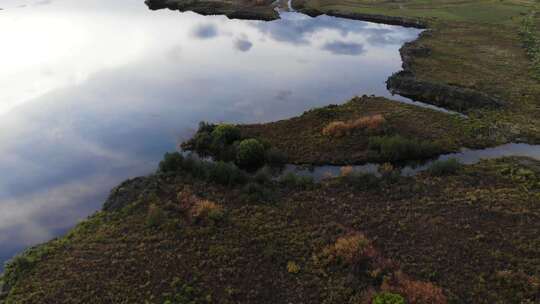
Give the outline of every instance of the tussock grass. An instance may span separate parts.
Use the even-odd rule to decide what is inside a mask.
[[[383,115],[379,114],[363,117],[354,120],[344,121],[335,121],[331,122],[322,129],[322,134],[326,136],[337,137],[341,137],[349,135],[353,132],[357,130],[362,130],[364,129],[373,131],[376,130],[380,130],[386,122],[386,120]]]

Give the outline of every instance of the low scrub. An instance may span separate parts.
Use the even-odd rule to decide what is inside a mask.
[[[242,195],[244,200],[251,201],[266,202],[270,202],[274,201],[274,193],[270,187],[265,184],[261,184],[257,182],[251,182],[246,184],[242,190]]]
[[[308,189],[312,188],[315,184],[313,179],[311,176],[307,176],[297,175],[291,172],[288,173],[283,175],[282,175],[279,180],[280,184],[290,188]]]
[[[343,175],[344,181],[356,189],[361,190],[374,190],[380,187],[382,183],[382,179],[378,178],[375,174],[370,173],[358,172],[351,171],[351,172],[346,171],[347,175]]]
[[[456,173],[460,170],[462,166],[460,162],[456,159],[455,158],[451,158],[447,160],[442,160],[436,161],[429,167],[428,171],[429,171],[431,175],[438,176],[442,176],[451,175]]]
[[[50,255],[54,254],[58,250],[66,246],[70,243],[70,239],[74,237],[76,231],[82,229],[83,224],[80,224],[64,237],[58,238],[45,243],[27,249],[23,252],[18,254],[6,263],[5,266],[4,272],[0,274],[0,304],[4,298],[16,284],[20,280],[31,274],[37,264]],[[97,221],[99,216],[95,215],[87,221],[87,223]]]
[[[380,160],[393,162],[411,160],[423,159],[432,157],[440,152],[440,148],[435,144],[431,142],[422,140],[406,138],[399,135],[395,135],[393,136],[383,136],[371,137],[369,140],[369,151],[372,157],[380,161]]]
[[[401,295],[389,292],[383,292],[378,294],[373,298],[372,303],[373,304],[406,304],[405,300]]]
[[[146,225],[149,227],[154,228],[160,226],[165,220],[165,214],[161,207],[156,204],[151,204],[148,209],[148,211],[146,219]]]
[[[523,45],[527,52],[528,57],[531,61],[531,69],[533,74],[535,78],[540,79],[540,36],[538,33],[538,29],[535,23],[536,14],[539,12],[531,12],[524,18],[520,28],[520,35],[522,39]]]
[[[391,276],[386,278],[381,287],[382,292],[392,292],[404,296],[409,304],[447,304],[448,302],[447,298],[444,294],[442,289],[429,282],[426,282],[413,280],[401,272],[398,271]]]
[[[337,138],[349,135],[353,132],[357,130],[364,130],[374,131],[381,130],[386,122],[386,119],[382,115],[378,114],[347,121],[335,121],[330,123],[323,128],[322,133],[323,135]]]

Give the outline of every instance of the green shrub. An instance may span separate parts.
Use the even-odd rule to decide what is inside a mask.
[[[217,125],[209,123],[202,121],[200,122],[199,123],[198,132],[202,133],[203,132],[209,133],[209,134],[213,132]]]
[[[264,167],[257,171],[257,173],[253,176],[253,180],[258,183],[263,185],[266,184],[270,183],[272,179],[271,169],[267,167]]]
[[[441,160],[433,162],[433,163],[428,170],[432,175],[438,176],[442,176],[454,174],[460,170],[461,168],[461,164],[458,160],[454,158],[451,158],[447,160]]]
[[[236,162],[239,167],[250,169],[255,169],[260,167],[264,164],[265,158],[265,151],[264,147],[258,140],[254,139],[245,139],[238,145],[236,157]]]
[[[218,209],[216,210],[210,210],[207,215],[208,219],[214,222],[220,222],[225,218],[225,214],[222,209]]]
[[[175,172],[181,169],[183,164],[184,158],[181,153],[176,152],[172,152],[174,153],[167,153],[165,154],[163,159],[159,164],[159,171],[165,173],[171,172]]]
[[[315,184],[312,176],[299,176],[297,179],[297,187],[303,189],[307,189],[312,188]]]
[[[148,209],[148,211],[146,219],[146,225],[149,227],[157,227],[161,225],[164,221],[165,219],[165,215],[162,209],[158,206],[154,204],[151,204]]]
[[[242,194],[247,200],[254,201],[262,201],[266,202],[273,201],[273,199],[274,193],[268,188],[260,184],[253,182],[249,182],[251,183],[246,184],[242,190]]]
[[[219,184],[225,185],[229,185],[240,184],[244,183],[247,178],[245,173],[233,164],[219,161],[215,163],[210,163],[208,167],[209,172],[208,177],[209,181],[215,182]]]
[[[279,180],[280,183],[287,187],[294,188],[304,189],[308,189],[313,187],[315,183],[314,182],[313,177],[309,176],[300,176],[295,174],[291,172],[288,173],[283,175],[282,175]]]
[[[373,299],[372,304],[406,304],[405,300],[401,295],[388,292],[384,292],[376,295]]]
[[[228,162],[234,162],[236,159],[237,151],[239,142],[237,141],[230,145],[216,147],[215,149],[216,149],[214,153],[213,154],[216,160],[220,160]]]
[[[190,155],[187,157],[185,157],[181,167],[186,172],[190,173],[194,178],[201,179],[207,179],[209,174],[209,169],[210,165],[209,163],[196,158]]]
[[[227,124],[214,125],[209,123],[201,122],[198,130],[192,138],[181,145],[184,150],[196,152],[199,156],[211,156],[215,161],[234,162],[240,167],[251,170],[256,169],[265,164],[273,166],[281,166],[286,163],[287,159],[286,155],[277,149],[272,147],[270,143],[264,139],[244,138],[241,137],[241,130],[238,126]]]
[[[209,169],[209,180],[223,185],[229,185],[230,181],[231,171],[234,170],[228,163],[226,163],[219,161],[219,162],[212,164]]]
[[[283,175],[279,178],[279,183],[289,187],[296,187],[297,175],[291,172],[288,173]]]
[[[231,124],[218,124],[213,130],[211,134],[214,141],[223,144],[228,145],[233,143],[241,138],[241,133],[238,127]]]
[[[273,166],[277,166],[275,167],[281,166],[287,162],[287,158],[286,154],[276,148],[272,147],[265,152],[265,160],[267,164]]]
[[[233,163],[227,163],[222,161],[214,162],[199,159],[190,155],[185,157],[177,153],[167,153],[164,160],[160,164],[160,171],[167,172],[174,172],[181,171],[190,175],[194,178],[202,180],[205,180],[228,186],[247,183],[248,178],[247,173],[240,169]]]
[[[196,285],[197,281],[191,282],[186,282],[176,276],[170,284],[170,288],[172,292],[168,293],[164,300],[163,304],[182,304],[187,303],[191,304],[206,303],[213,303],[211,295],[207,295],[200,289]]]
[[[438,146],[431,142],[406,138],[399,135],[393,136],[385,136],[371,137],[369,140],[369,144],[368,148],[374,157],[375,156],[378,160],[393,161],[400,161],[427,158],[436,155],[439,151]]]
[[[200,155],[203,156],[207,156],[212,155],[214,149],[213,145],[214,141],[212,135],[209,133],[204,131],[202,132],[198,131],[190,141],[191,148],[195,151]]]

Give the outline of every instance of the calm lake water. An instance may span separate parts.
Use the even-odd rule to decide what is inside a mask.
[[[340,19],[324,16],[313,18],[295,13],[283,13],[280,21],[268,22],[229,20],[221,16],[208,17],[165,10],[150,12],[141,0],[1,0],[0,9],[0,147],[0,263],[25,247],[48,240],[64,232],[79,221],[100,208],[110,189],[124,179],[153,172],[164,152],[174,150],[177,143],[191,135],[199,121],[262,122],[291,117],[313,107],[342,102],[357,94],[389,96],[384,83],[390,74],[400,69],[401,63],[398,51],[402,44],[417,37],[419,30]]]

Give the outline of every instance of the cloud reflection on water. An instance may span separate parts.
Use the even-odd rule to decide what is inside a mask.
[[[334,41],[332,42],[327,42],[322,48],[325,50],[329,51],[334,54],[339,55],[359,55],[365,53],[366,50],[362,44],[358,43],[350,42]]]

